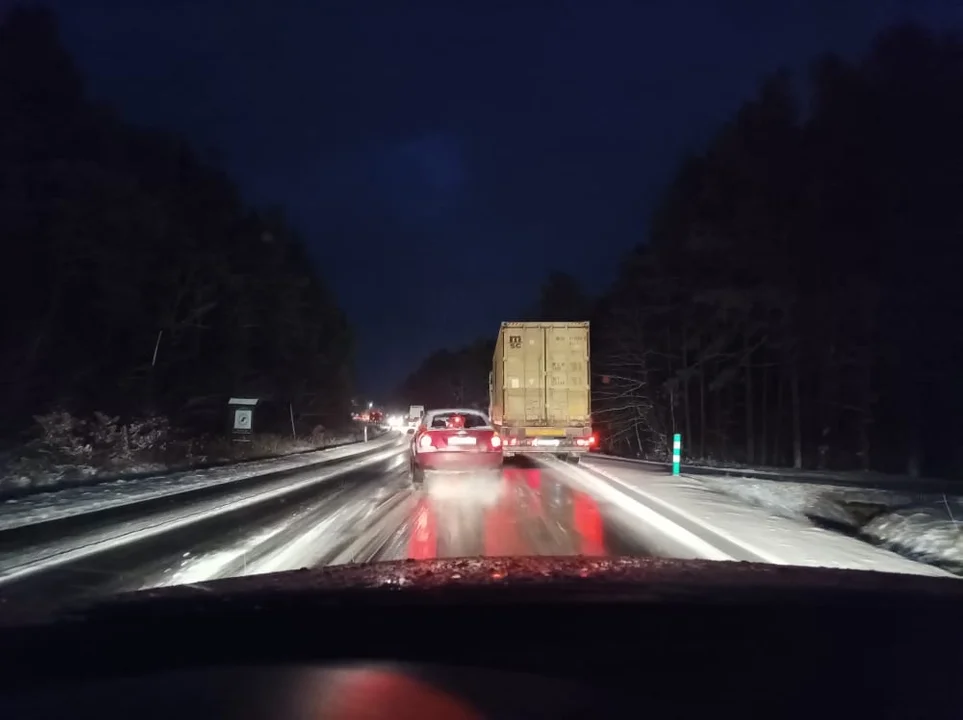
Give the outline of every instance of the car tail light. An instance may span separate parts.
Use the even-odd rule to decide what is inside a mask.
[[[433,447],[433,441],[430,435],[424,433],[419,439],[418,444],[420,449],[429,449]]]
[[[491,444],[492,448],[500,448],[502,445],[502,441],[499,435],[497,433],[492,435],[491,440]]]
[[[580,438],[576,439],[576,444],[580,446],[590,447],[594,446],[597,440],[594,434],[586,438]]]

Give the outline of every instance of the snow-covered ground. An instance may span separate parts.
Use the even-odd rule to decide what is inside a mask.
[[[131,479],[119,479],[88,486],[69,487],[0,502],[0,530],[46,521],[194,490],[203,487],[222,484],[262,474],[293,469],[320,462],[348,457],[397,442],[399,437],[395,432],[366,443],[355,443],[334,448],[284,457],[198,470],[191,470],[152,477],[139,477]]]
[[[872,570],[911,574],[948,575],[944,570],[909,559],[903,551],[898,554],[815,524],[801,510],[809,497],[797,484],[769,481],[769,489],[779,500],[755,501],[747,490],[740,494],[734,488],[747,486],[728,477],[718,478],[714,486],[704,477],[673,477],[662,471],[656,472],[637,465],[592,457],[582,461],[583,472],[568,471],[573,480],[601,502],[614,506],[637,521],[660,521],[662,537],[673,537],[680,547],[689,546],[693,552],[712,559],[706,548],[713,547],[720,559],[745,560],[790,565]],[[828,503],[825,513],[842,513],[843,509]],[[778,495],[778,487],[795,486],[783,495]],[[881,491],[870,491],[873,498]]]
[[[714,490],[766,509],[783,517],[806,521],[812,519],[836,524],[860,537],[915,559],[942,567],[958,574],[963,574],[963,497],[940,494],[906,493],[859,487],[837,487],[753,478],[701,476],[697,480]]]
[[[100,482],[201,469],[231,466],[244,462],[277,458],[328,449],[361,441],[361,432],[356,431],[327,432],[315,437],[298,440],[274,435],[257,435],[248,446],[233,445],[230,440],[219,439],[213,442],[201,439],[194,448],[190,442],[176,441],[171,445],[178,446],[185,457],[170,465],[155,461],[147,462],[142,458],[151,456],[151,451],[123,451],[115,447],[115,453],[101,453],[97,463],[91,455],[65,453],[56,441],[48,441],[45,452],[29,451],[25,448],[0,452],[0,502],[8,497],[22,497],[33,492],[45,492],[73,486],[91,485]]]

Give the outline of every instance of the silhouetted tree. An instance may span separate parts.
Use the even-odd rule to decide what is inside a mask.
[[[686,159],[653,218],[650,241],[624,259],[618,280],[602,300],[592,320],[597,417],[610,424],[613,447],[629,454],[664,454],[670,432],[683,432],[689,457],[755,463],[874,468],[948,474],[960,471],[961,346],[958,248],[963,190],[958,171],[963,163],[963,45],[907,25],[882,34],[864,61],[852,65],[832,56],[819,59],[812,67],[810,102],[805,114],[796,109],[791,76],[775,74],[718,134],[704,153]]]
[[[4,259],[0,264],[3,321],[0,357],[0,424],[7,432],[25,427],[34,415],[58,404],[82,413],[97,409],[113,414],[165,413],[181,423],[206,417],[220,425],[225,397],[242,392],[289,403],[309,422],[342,417],[347,411],[350,388],[351,339],[345,318],[317,275],[300,239],[277,212],[245,208],[233,183],[219,169],[204,162],[177,136],[127,126],[114,113],[87,100],[79,74],[59,41],[54,17],[45,9],[14,8],[0,25],[0,230]]]
[[[551,322],[582,321],[586,319],[591,309],[590,301],[583,291],[577,280],[570,274],[554,270],[541,285],[536,308],[531,312],[526,313],[524,320],[541,321]]]
[[[478,341],[457,351],[441,350],[429,355],[404,382],[396,394],[398,405],[422,404],[429,408],[450,407],[473,407],[487,412],[489,405],[488,377],[491,370],[495,343],[494,339]]]

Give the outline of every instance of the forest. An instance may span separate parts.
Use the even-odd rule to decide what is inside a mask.
[[[959,247],[963,225],[963,43],[907,24],[881,33],[863,58],[819,57],[802,73],[775,71],[707,144],[682,161],[634,248],[619,259],[617,280],[598,297],[586,297],[570,275],[548,272],[537,304],[506,320],[592,320],[593,416],[607,451],[634,457],[665,457],[672,433],[681,432],[688,461],[877,471],[953,477],[963,470],[960,364],[963,359]],[[266,422],[301,431],[347,417],[352,395],[352,335],[347,320],[297,233],[277,209],[253,207],[222,169],[174,134],[134,126],[87,94],[81,75],[61,43],[53,15],[37,7],[11,10],[0,28],[0,211],[2,319],[0,437],[16,437],[51,410],[129,418],[163,417],[188,434],[221,428],[227,397],[247,394],[284,409]],[[432,353],[396,392],[398,403],[488,406],[487,379],[497,327],[469,347]]]
[[[185,432],[220,430],[226,424],[226,399],[232,395],[255,397],[283,408],[276,421],[283,430],[311,428],[348,417],[352,382],[351,335],[345,316],[319,276],[301,240],[279,211],[249,206],[226,174],[176,135],[132,126],[87,95],[82,77],[62,45],[52,13],[38,8],[13,9],[0,27],[0,231],[5,253],[0,268],[3,316],[0,355],[0,433],[10,438],[30,427],[38,414],[59,410],[84,416],[96,411],[120,419],[163,417]]]
[[[963,359],[959,247],[963,225],[963,43],[907,24],[881,33],[863,58],[850,63],[832,55],[815,59],[803,75],[776,70],[703,149],[686,157],[665,190],[646,234],[619,262],[618,280],[599,297],[583,300],[573,279],[557,272],[546,281],[538,308],[512,320],[592,320],[593,416],[606,450],[631,457],[665,458],[673,432],[681,432],[688,461],[816,468],[871,469],[912,475],[955,476],[963,469],[960,364]],[[487,407],[488,347],[481,341],[471,348],[433,354],[398,393],[403,401],[443,404],[462,397]]]

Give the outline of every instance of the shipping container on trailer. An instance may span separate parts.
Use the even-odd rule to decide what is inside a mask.
[[[490,414],[493,423],[503,438],[506,457],[516,453],[553,453],[576,461],[596,444],[591,422],[590,351],[589,321],[581,322],[503,322],[498,336],[489,380]]]

